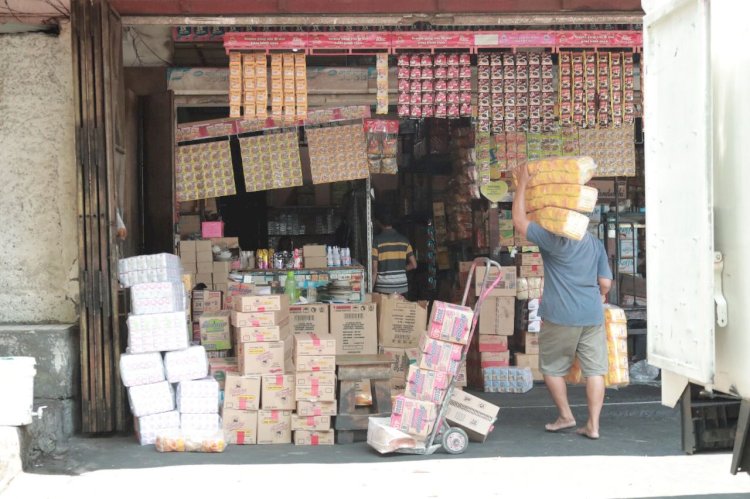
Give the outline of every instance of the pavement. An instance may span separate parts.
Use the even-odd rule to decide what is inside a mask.
[[[731,454],[724,452],[687,456],[681,450],[679,410],[661,406],[659,387],[632,386],[619,390],[608,390],[601,422],[601,438],[594,442],[570,432],[555,434],[543,432],[543,424],[553,420],[557,414],[544,387],[539,385],[527,394],[477,394],[502,408],[494,430],[485,443],[472,443],[466,453],[457,457],[441,453],[430,456],[380,455],[364,443],[323,447],[267,446],[229,446],[223,454],[159,454],[150,446],[140,447],[131,436],[95,438],[75,437],[65,455],[44,461],[15,478],[1,498],[81,498],[106,493],[108,498],[169,495],[175,497],[205,497],[241,493],[269,496],[342,497],[462,497],[468,493],[482,497],[517,495],[536,497],[543,494],[557,497],[750,497],[750,475],[730,475]],[[570,401],[580,426],[586,419],[585,394],[582,387],[570,387]]]

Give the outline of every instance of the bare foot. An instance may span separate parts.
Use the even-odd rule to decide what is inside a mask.
[[[588,425],[584,427],[576,430],[576,433],[587,438],[594,440],[600,439],[598,431],[596,431],[592,430]]]
[[[575,420],[571,418],[569,419],[559,417],[555,422],[544,425],[547,432],[556,432],[568,429],[575,428],[576,424]]]

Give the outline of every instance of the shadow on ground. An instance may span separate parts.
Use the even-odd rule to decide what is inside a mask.
[[[298,447],[291,445],[263,446],[230,446],[221,454],[180,453],[164,454],[156,452],[153,446],[139,446],[132,436],[121,436],[92,438],[78,437],[74,438],[66,455],[42,461],[28,472],[50,474],[78,474],[97,470],[151,468],[157,467],[208,464],[346,463],[389,462],[426,459],[462,459],[500,457],[569,456],[658,456],[681,455],[679,410],[666,408],[660,404],[660,388],[651,386],[632,386],[618,390],[608,390],[601,422],[601,438],[597,441],[588,440],[571,432],[556,434],[543,432],[544,423],[554,420],[556,413],[545,387],[539,384],[528,394],[498,394],[482,393],[476,394],[502,408],[494,430],[484,444],[472,443],[466,453],[460,456],[451,456],[441,452],[432,456],[380,455],[364,443],[323,447]],[[579,425],[586,421],[585,393],[583,387],[570,387],[569,398]]]

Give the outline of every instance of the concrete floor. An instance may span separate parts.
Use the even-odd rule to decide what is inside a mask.
[[[525,395],[480,394],[487,400],[502,407],[494,432],[484,444],[472,443],[464,456],[451,456],[440,452],[432,456],[380,455],[363,443],[327,447],[263,446],[231,446],[222,454],[159,454],[150,446],[140,447],[132,437],[75,438],[66,456],[45,461],[12,482],[2,499],[88,497],[106,490],[108,498],[165,495],[184,497],[235,495],[239,489],[269,497],[295,495],[310,497],[453,497],[468,494],[491,497],[514,495],[568,497],[750,497],[750,475],[729,475],[730,456],[727,452],[687,456],[681,453],[679,411],[661,406],[659,387],[637,386],[608,391],[602,418],[601,440],[591,441],[571,432],[559,434],[544,433],[543,426],[557,415],[544,386],[538,386]],[[579,425],[586,421],[584,389],[573,386],[569,394]]]

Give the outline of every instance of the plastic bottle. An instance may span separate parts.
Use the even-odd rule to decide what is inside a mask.
[[[286,278],[285,285],[285,293],[289,298],[289,302],[292,304],[296,303],[298,299],[298,292],[296,280],[295,275],[293,271],[289,271]]]
[[[333,248],[329,246],[327,249],[327,266],[329,267],[333,267]]]
[[[334,247],[333,250],[333,266],[336,267],[340,267],[341,265],[341,257],[340,252],[338,247]]]
[[[345,255],[345,261],[344,265],[347,266],[351,266],[352,264],[350,249],[348,247],[344,249]]]

